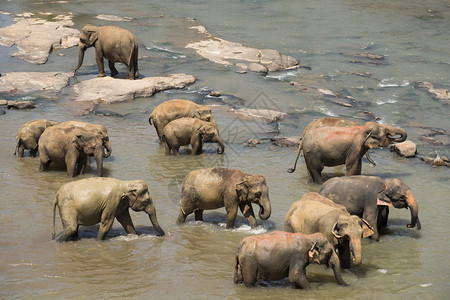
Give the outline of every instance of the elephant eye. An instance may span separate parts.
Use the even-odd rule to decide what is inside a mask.
[[[404,201],[406,201],[406,196],[405,195],[401,195],[399,198],[399,200]]]
[[[211,118],[208,116],[207,118],[206,116],[206,121],[210,121]]]
[[[262,194],[261,192],[257,192],[256,194],[255,192],[255,197],[259,198]]]

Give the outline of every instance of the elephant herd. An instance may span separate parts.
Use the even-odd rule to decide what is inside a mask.
[[[409,187],[398,178],[384,180],[378,177],[361,175],[362,156],[366,156],[369,161],[374,164],[367,152],[370,148],[385,147],[392,143],[404,141],[408,135],[404,129],[374,122],[362,124],[338,118],[323,118],[312,121],[304,130],[293,168],[288,169],[289,174],[294,172],[302,151],[311,183],[322,184],[321,173],[325,166],[346,165],[346,176],[329,179],[323,184],[319,193],[308,192],[290,206],[284,218],[284,230],[246,237],[238,244],[235,260],[234,281],[251,288],[259,279],[276,280],[288,277],[295,287],[310,288],[306,275],[306,267],[312,263],[323,264],[332,269],[339,285],[347,285],[342,278],[341,269],[360,265],[362,261],[361,239],[367,237],[379,241],[379,230],[387,225],[389,206],[397,208],[410,208],[412,221],[406,227],[422,228],[418,217],[418,206]],[[125,181],[112,178],[103,178],[103,160],[111,155],[112,150],[106,126],[75,121],[57,122],[45,120],[33,120],[21,126],[16,137],[16,154],[21,157],[27,149],[34,158],[39,150],[40,162],[39,171],[46,171],[52,162],[66,168],[67,176],[72,177],[83,173],[92,156],[96,160],[98,177],[69,182],[59,189],[53,202],[53,238],[61,242],[78,239],[78,226],[90,226],[100,223],[97,239],[104,241],[116,218],[128,234],[137,234],[129,213],[129,208],[136,212],[145,211],[159,236],[166,235],[157,219],[155,206],[146,183],[142,180]],[[239,209],[252,228],[258,227],[252,204],[259,205],[259,218],[267,221],[272,212],[268,186],[263,175],[245,173],[240,170],[224,168],[206,168],[191,171],[186,176],[182,184],[179,215],[175,223],[182,224],[190,214],[194,213],[195,220],[203,221],[203,211],[225,207],[226,213],[226,228],[233,228]],[[202,153],[203,141],[218,143],[217,154],[223,154],[225,147],[210,107],[186,100],[174,99],[158,105],[149,116],[148,123],[154,126],[160,143],[165,147],[165,155],[180,155],[179,147],[191,145],[193,156]],[[75,71],[81,66],[86,48],[95,46],[99,76],[105,76],[103,58],[108,59],[112,76],[117,75],[114,62],[123,62],[127,67],[129,79],[139,78],[137,62],[138,49],[136,39],[127,31],[114,26],[96,27],[87,24],[82,30],[79,47],[79,61]],[[58,208],[64,231],[57,237],[55,231],[56,208]]]

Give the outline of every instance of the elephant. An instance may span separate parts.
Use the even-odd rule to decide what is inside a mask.
[[[106,128],[104,125],[100,125],[94,124],[78,121],[67,121],[60,123],[58,126],[62,128],[81,128],[87,130],[92,130],[99,133],[102,140],[103,152],[103,157],[106,158],[110,157],[110,156],[112,152],[112,148],[110,142],[108,133]]]
[[[147,184],[142,180],[137,180],[125,181],[112,178],[89,178],[67,183],[62,186],[57,193],[53,203],[53,239],[55,239],[55,221],[56,207],[58,207],[63,227],[63,234],[59,237],[58,242],[69,241],[69,240],[78,239],[78,226],[90,226],[100,223],[97,240],[104,240],[112,226],[116,217],[127,233],[136,235],[136,231],[129,213],[129,208],[136,212],[145,211],[149,216],[150,220],[159,236],[164,236],[165,233],[160,226],[157,219],[155,206],[149,193]]]
[[[79,174],[83,174],[87,161],[88,156],[94,156],[97,164],[98,176],[103,176],[103,153],[102,146],[103,142],[99,133],[95,131],[91,131],[81,128],[67,128],[58,126],[54,126],[46,129],[39,139],[40,159],[40,164],[39,171],[46,171],[51,162],[61,166],[66,166],[67,176],[73,177]],[[77,170],[75,168],[77,164]]]
[[[347,212],[344,206],[336,204],[329,199],[315,192],[311,192],[302,196],[301,199],[293,203],[287,213],[284,220],[284,227],[286,232],[298,232],[306,234],[310,234],[318,232],[323,233],[337,251],[342,268],[349,268],[352,262],[354,266],[360,265],[362,261],[362,255],[361,238],[365,238],[371,236],[374,232],[373,227],[365,220]]]
[[[74,70],[74,74],[81,67],[86,49],[93,46],[95,47],[95,56],[99,74],[98,77],[105,77],[104,64],[103,58],[107,58],[112,77],[118,74],[118,72],[114,65],[117,62],[123,62],[127,68],[127,78],[132,80],[139,78],[138,61],[138,44],[133,34],[127,30],[116,26],[104,26],[100,27],[87,24],[81,30],[79,46],[78,64]]]
[[[53,126],[58,124],[58,122],[41,119],[30,121],[24,124],[20,127],[16,136],[16,147],[14,155],[18,154],[19,158],[24,156],[24,150],[30,150],[30,156],[35,157],[37,153],[38,149],[38,142],[40,137],[46,128]]]
[[[158,105],[152,112],[149,116],[149,124],[154,126],[161,144],[163,143],[162,137],[165,126],[170,122],[176,119],[186,117],[193,118],[197,118],[204,121],[211,122],[217,131],[217,124],[211,111],[210,107],[206,105],[199,105],[193,102],[188,100],[178,99],[171,99],[173,100],[166,101]]]
[[[211,122],[207,122],[196,118],[182,118],[178,119],[175,119],[165,126],[163,133],[163,139],[165,146],[165,155],[170,155],[171,150],[176,156],[180,156],[179,151],[180,146],[186,146],[190,144],[192,145],[192,154],[197,155],[202,153],[203,140],[219,143],[220,147],[217,149],[217,153],[222,154],[225,146],[216,129]]]
[[[257,203],[260,207],[259,216],[261,220],[267,220],[271,214],[271,205],[269,197],[269,190],[263,175],[251,175],[235,169],[221,168],[206,168],[194,170],[187,174],[182,184],[182,188],[180,200],[180,212],[177,220],[177,224],[184,223],[187,216],[194,212],[196,221],[203,221],[203,211],[225,207],[227,214],[226,228],[233,228],[237,214],[238,206],[252,228],[256,228],[257,224],[251,203]]]
[[[319,193],[336,203],[344,206],[350,214],[354,214],[367,220],[374,227],[374,233],[371,237],[374,241],[379,241],[379,229],[387,226],[387,220],[389,212],[389,206],[393,206],[396,208],[410,208],[411,212],[411,223],[406,226],[411,229],[417,225],[417,229],[421,229],[421,225],[418,216],[418,205],[412,194],[411,190],[402,180],[395,178],[385,180],[381,178],[373,176],[355,175],[356,176],[338,177],[330,179],[324,183]]]
[[[385,147],[392,143],[405,141],[407,137],[407,133],[404,129],[374,122],[367,122],[362,125],[354,125],[351,121],[339,123],[340,119],[330,118],[324,118],[319,120],[315,120],[305,128],[302,139],[299,146],[295,162],[293,168],[288,169],[288,173],[294,173],[299,156],[302,150],[304,155],[309,175],[309,182],[313,182],[318,184],[322,183],[321,172],[325,166],[334,166],[345,164],[347,176],[354,175],[360,175],[362,164],[361,159],[370,148]]]
[[[300,233],[291,233],[279,231],[275,231],[268,234],[263,234],[245,237],[240,243],[237,250],[234,277],[234,281],[236,284],[244,282],[245,286],[253,288],[258,279],[277,280],[288,277],[290,281],[296,288],[309,289],[310,285],[306,277],[306,267],[312,263],[323,264],[333,269],[336,281],[343,286],[349,285],[342,278],[339,259],[335,252],[333,247],[327,239],[322,233],[317,233],[308,235]]]

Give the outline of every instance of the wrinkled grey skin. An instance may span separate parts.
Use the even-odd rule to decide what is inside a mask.
[[[322,183],[321,172],[325,166],[334,166],[345,164],[347,176],[361,174],[362,158],[370,148],[385,147],[395,142],[401,142],[407,139],[407,134],[404,129],[374,122],[367,122],[362,125],[356,125],[352,122],[334,118],[322,118],[324,119],[315,120],[305,128],[298,150],[296,159],[293,168],[288,169],[289,174],[294,172],[302,149],[309,175],[309,182],[313,182],[318,184]]]
[[[90,47],[95,47],[95,56],[99,72],[98,77],[105,77],[104,64],[103,58],[107,59],[112,78],[119,73],[113,64],[120,61],[126,65],[128,78],[133,80],[139,78],[138,63],[138,44],[133,34],[127,30],[116,26],[104,26],[100,27],[87,24],[82,28],[80,36],[78,63],[74,70],[74,74],[81,67],[86,49]]]
[[[294,284],[296,288],[309,289],[310,285],[306,277],[306,267],[312,263],[323,264],[333,269],[336,281],[341,285],[345,286],[349,285],[342,279],[339,260],[332,246],[324,235],[320,233],[306,235],[299,233],[289,233],[280,231],[276,231],[271,233],[245,237],[239,244],[236,255],[236,262],[234,276],[234,281],[236,284],[244,282],[247,287],[253,287],[258,279],[277,280],[288,277],[290,282]]]
[[[350,215],[343,206],[337,204],[317,193],[311,192],[302,196],[302,198],[292,204],[284,219],[285,232],[298,232],[306,234],[310,234],[318,232],[323,233],[337,251],[342,268],[349,268],[352,263],[356,266],[360,265],[362,261],[362,254],[361,239],[369,236],[374,233],[371,225],[365,220],[354,215]]]
[[[374,228],[374,234],[370,237],[378,242],[379,238],[379,229],[387,226],[387,220],[389,212],[389,206],[393,206],[396,208],[409,208],[411,211],[411,223],[406,226],[410,228],[416,227],[421,230],[421,225],[418,216],[418,205],[412,194],[410,188],[402,181],[396,178],[384,180],[378,177],[358,175],[358,176],[339,177],[333,178],[325,182],[320,190],[320,194],[345,207],[349,213],[366,219]]]
[[[218,142],[221,148],[217,148],[217,153],[222,154],[225,146],[216,129],[211,122],[207,122],[196,118],[181,118],[172,121],[165,126],[163,133],[163,139],[165,146],[165,155],[170,155],[171,150],[176,156],[180,156],[179,151],[180,146],[186,146],[190,144],[192,147],[192,154],[197,155],[202,153],[203,140],[211,142]]]
[[[97,163],[98,177],[103,176],[103,143],[100,135],[94,131],[89,131],[82,128],[66,128],[57,126],[53,126],[46,129],[39,139],[40,163],[39,171],[46,171],[51,162],[61,166],[66,166],[67,176],[73,177],[79,174],[83,174],[87,161],[88,156],[93,156]]]
[[[78,226],[90,226],[100,223],[97,240],[104,240],[112,226],[115,218],[119,221],[128,234],[137,234],[129,213],[129,208],[137,212],[144,211],[148,214],[153,226],[160,236],[166,235],[157,221],[156,210],[151,197],[150,197],[147,184],[142,180],[124,181],[112,178],[88,178],[67,183],[62,186],[57,193],[53,205],[53,240],[55,237],[55,221],[56,207],[58,207],[64,231],[58,240],[59,242],[78,239]]]
[[[24,156],[24,150],[30,150],[30,156],[35,157],[38,150],[38,142],[40,137],[46,128],[53,126],[58,124],[58,122],[42,119],[30,121],[24,124],[20,127],[16,136],[16,147],[14,155],[18,154],[19,158]]]
[[[251,203],[254,203],[260,206],[259,216],[261,220],[267,220],[271,214],[271,205],[269,197],[269,191],[265,179],[262,175],[250,175],[238,170],[223,168],[209,168],[195,170],[188,173],[183,181],[180,202],[180,212],[177,220],[177,224],[184,223],[187,216],[195,211],[195,220],[199,221],[203,221],[203,211],[225,207],[227,214],[226,228],[233,228],[239,207],[244,216],[253,228],[257,228],[257,223]]]
[[[149,124],[154,126],[156,130],[160,143],[163,143],[162,137],[165,126],[170,122],[176,119],[185,117],[192,118],[197,118],[204,121],[211,122],[218,133],[218,131],[216,122],[209,106],[205,105],[199,105],[189,100],[177,99],[166,101],[158,105],[152,112],[149,116]]]

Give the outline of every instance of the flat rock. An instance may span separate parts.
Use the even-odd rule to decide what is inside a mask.
[[[173,74],[163,77],[147,77],[135,80],[121,79],[117,79],[110,77],[95,78],[83,81],[74,85],[73,87],[75,94],[74,101],[104,102],[108,103],[129,101],[139,97],[149,97],[157,92],[169,89],[178,88],[183,88],[187,85],[195,82],[195,78],[191,75],[181,74]]]
[[[413,157],[416,155],[417,151],[417,147],[415,143],[411,141],[407,140],[409,141],[400,142],[400,143],[393,144],[390,146],[390,150],[397,153],[399,155],[405,157]]]
[[[299,64],[298,60],[290,56],[284,55],[276,50],[270,49],[258,49],[244,46],[238,43],[230,42],[214,36],[208,32],[204,26],[198,25],[200,26],[192,26],[191,29],[194,29],[205,35],[205,39],[200,41],[191,42],[186,45],[186,48],[194,49],[199,55],[213,62],[229,66],[237,66],[242,69],[257,72],[271,72],[289,69],[298,68]]]
[[[130,17],[123,17],[112,15],[106,15],[102,14],[97,16],[94,18],[101,20],[117,22],[127,22],[132,20],[132,18]]]
[[[435,158],[431,157],[423,157],[420,159],[434,166],[443,166],[450,167],[450,162],[448,158],[444,156],[439,157],[439,156]]]
[[[8,109],[32,109],[36,107],[36,106],[33,101],[8,101],[7,106]]]
[[[34,64],[43,64],[47,62],[49,55],[53,49],[60,48],[68,48],[78,45],[80,32],[76,29],[70,28],[73,24],[71,15],[67,16],[57,15],[53,16],[46,14],[45,19],[33,16],[35,14],[22,14],[14,17],[15,23],[6,27],[0,28],[0,45],[8,47],[17,46],[18,51],[11,55]]]
[[[271,138],[272,144],[282,147],[298,147],[301,141],[301,137],[297,136],[289,137],[282,137],[276,136]]]
[[[53,96],[61,92],[61,89],[67,86],[71,77],[73,77],[73,73],[69,72],[9,72],[0,77],[0,93],[5,93],[17,95],[31,95],[49,97]]]
[[[287,114],[285,113],[267,109],[259,109],[245,108],[242,108],[238,109],[234,109],[230,110],[232,111],[236,114],[243,117],[252,119],[253,118],[258,118],[266,120],[270,122],[274,122],[282,120],[283,118],[287,116]]]
[[[448,90],[446,89],[435,89],[432,83],[428,82],[416,82],[415,88],[422,88],[427,90],[429,94],[438,99],[445,104],[450,104],[450,94]]]

